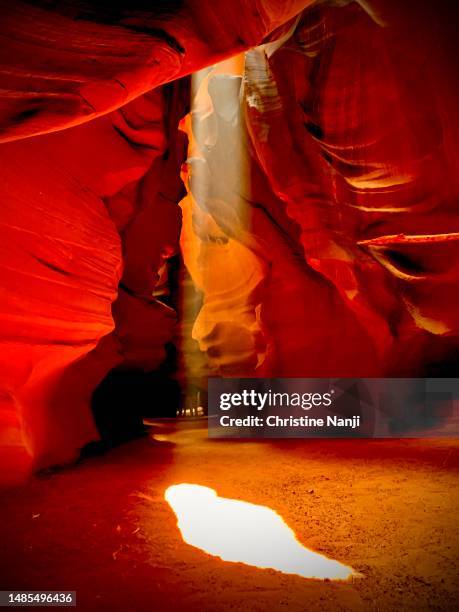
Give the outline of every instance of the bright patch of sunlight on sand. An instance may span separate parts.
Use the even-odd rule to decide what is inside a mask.
[[[357,573],[351,568],[305,548],[279,514],[267,507],[233,499],[219,497],[214,489],[194,484],[177,484],[169,487],[165,493],[165,498],[177,516],[179,529],[185,542],[225,561],[240,562],[261,568],[271,568],[287,574],[296,574],[305,578],[332,579],[346,579]]]

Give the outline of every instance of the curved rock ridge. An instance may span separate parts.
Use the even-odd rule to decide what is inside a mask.
[[[1,169],[0,326],[0,483],[19,482],[35,469],[76,459],[82,446],[99,437],[90,408],[94,390],[110,371],[165,372],[165,357],[178,349],[180,369],[174,375],[188,392],[203,392],[208,374],[251,377],[457,375],[459,312],[458,218],[459,170],[457,104],[459,88],[455,59],[458,55],[454,10],[427,2],[384,0],[312,2],[308,0],[264,0],[125,2],[23,0],[2,3],[0,54],[0,165]],[[181,256],[187,270],[175,270]]]
[[[45,0],[2,2],[0,17],[2,28],[2,43],[0,47],[0,142],[54,131],[88,121],[126,104],[143,93],[259,43],[310,4],[313,0],[258,0],[251,2],[236,0],[217,2],[210,0],[178,0],[155,2],[141,0],[108,3],[95,0],[60,0],[51,3]]]
[[[177,251],[180,222],[179,214],[181,145],[177,141],[177,125],[188,98],[186,83],[178,83],[142,96],[119,111],[75,128],[40,137],[0,145],[2,207],[1,291],[4,297],[0,307],[3,385],[4,392],[0,415],[2,480],[14,480],[34,468],[74,460],[83,444],[98,438],[90,408],[92,391],[111,368],[122,366],[154,371],[164,358],[164,346],[173,336],[176,317],[171,308],[153,296],[161,267]]]
[[[319,6],[305,10],[284,37],[246,52],[244,66],[235,72],[221,65],[203,77],[193,111],[183,126],[191,138],[187,175],[188,196],[182,203],[185,219],[182,241],[185,261],[202,296],[202,306],[192,330],[214,373],[236,375],[357,376],[418,375],[453,371],[457,362],[459,285],[457,239],[458,154],[453,110],[459,87],[448,58],[455,44],[446,13],[425,7],[417,12],[413,29],[407,32],[407,14],[388,2],[378,4],[385,14],[385,26],[369,5]],[[438,44],[438,31],[445,32],[445,40]]]
[[[189,156],[184,175],[188,195],[181,203],[184,217],[181,242],[184,261],[198,290],[202,295],[202,304],[195,318],[192,334],[207,357],[211,374],[238,376],[326,376],[333,372],[337,375],[375,375],[381,366],[367,330],[348,309],[333,284],[308,265],[300,239],[301,227],[269,182],[289,178],[300,183],[303,174],[296,174],[290,158],[288,169],[281,149],[278,145],[270,149],[280,165],[265,175],[247,139],[245,103],[254,104],[248,84],[247,62],[243,90],[236,66],[220,65],[203,77],[197,89],[192,111],[181,126],[190,138]],[[264,89],[266,108],[273,88]],[[313,201],[299,200],[297,192],[297,205],[309,206]],[[264,122],[266,131],[273,129],[274,121]],[[288,149],[288,133],[284,132],[284,142]],[[275,102],[274,114],[282,108]]]
[[[186,83],[157,87],[268,38],[309,4],[304,0],[213,3],[193,1],[102,3],[91,0],[72,1],[20,0],[1,5],[2,37],[0,47],[0,141],[2,206],[0,219],[3,230],[0,285],[4,299],[1,306],[2,381],[0,417],[1,482],[21,480],[31,469],[72,460],[85,443],[98,437],[89,407],[93,390],[112,367],[155,370],[164,358],[164,348],[175,335],[176,314],[169,304],[168,261],[177,251],[181,215],[177,203],[183,193],[178,171],[183,158],[183,142],[177,131],[178,120],[185,112],[189,97]]]

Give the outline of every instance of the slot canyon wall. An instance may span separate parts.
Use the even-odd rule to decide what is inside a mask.
[[[206,75],[195,98],[199,99],[186,127],[192,143],[182,242],[186,262],[204,296],[204,303],[194,326],[194,335],[211,363],[211,371],[220,375],[303,376],[367,376],[456,375],[458,359],[458,172],[457,123],[454,110],[459,86],[454,70],[453,36],[437,7],[423,5],[412,22],[408,4],[399,14],[390,3],[382,3],[371,15],[354,2],[345,6],[318,5],[305,10],[285,38],[247,51],[242,71]],[[242,161],[236,149],[244,137]]]
[[[74,460],[83,446],[99,436],[90,407],[93,392],[110,371],[161,372],[170,345],[179,353],[177,379],[182,387],[204,388],[206,376],[368,376],[455,375],[458,358],[459,255],[457,78],[454,62],[458,49],[449,6],[387,0],[371,2],[237,1],[112,2],[32,0],[1,5],[0,81],[1,247],[0,253],[1,327],[0,483],[19,482],[35,469]],[[201,72],[193,87],[187,75],[246,51],[237,61]],[[183,256],[179,288],[170,263]]]

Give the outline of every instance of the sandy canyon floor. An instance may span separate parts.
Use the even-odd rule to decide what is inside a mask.
[[[79,461],[78,465],[36,476],[26,486],[0,494],[0,589],[77,590],[77,610],[187,610],[191,611],[356,610],[456,610],[459,599],[459,503],[459,441],[423,440],[385,441],[380,440],[210,441],[202,423],[166,421],[152,425],[149,436],[127,444],[99,457]],[[209,486],[223,496],[269,506],[281,515],[304,545],[355,568],[364,577],[344,582],[319,581],[223,561],[183,542],[172,510],[163,498],[168,485],[185,482]]]

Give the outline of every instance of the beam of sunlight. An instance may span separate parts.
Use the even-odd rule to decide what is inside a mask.
[[[266,343],[262,331],[260,297],[268,266],[257,251],[258,244],[253,235],[253,206],[251,200],[251,165],[243,108],[241,102],[245,56],[241,54],[192,75],[191,110],[180,122],[180,129],[188,136],[188,155],[180,173],[187,193],[180,203],[182,214],[182,226],[180,242],[184,265],[181,284],[180,324],[181,362],[183,373],[184,401],[179,416],[194,416],[199,407],[205,412],[208,375],[236,376],[263,365],[266,357]]]
[[[279,514],[267,507],[233,499],[219,497],[215,490],[204,486],[184,483],[170,486],[165,493],[165,498],[173,510],[178,520],[178,526],[185,542],[225,561],[240,562],[261,568],[271,568],[287,574],[294,574],[307,578],[343,580],[358,574],[351,568],[310,550],[303,546]]]

